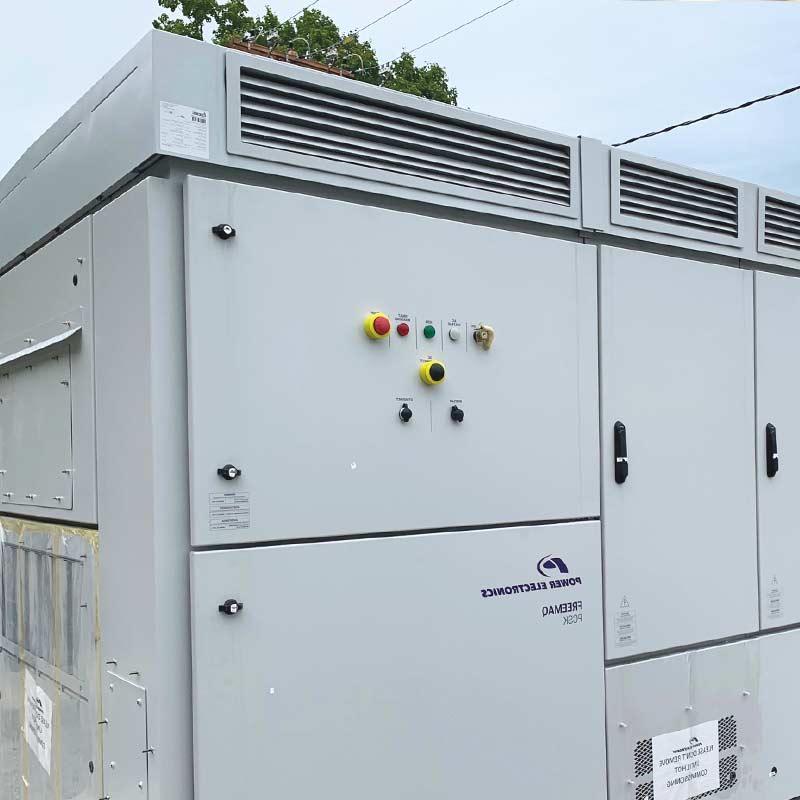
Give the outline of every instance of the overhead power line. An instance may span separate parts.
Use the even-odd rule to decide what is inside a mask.
[[[307,10],[318,4],[321,0],[312,0],[314,1],[305,6],[292,16],[287,19],[284,24],[292,21],[298,17]]]
[[[706,114],[702,116],[671,125],[661,129],[647,133],[632,137],[624,141],[612,144],[613,147],[624,146],[643,139],[649,138],[666,133],[723,115],[747,108],[756,104],[768,101],[800,91],[800,84],[771,94],[762,96],[728,108]]]
[[[515,0],[504,0],[506,1],[498,5],[452,29],[408,51],[410,55],[453,34],[459,31],[515,2]]]
[[[383,64],[365,68],[356,71],[357,73],[366,72],[375,69],[385,69],[402,58],[405,54],[412,54],[459,31],[483,19],[516,1],[514,0],[506,0],[504,2],[463,23],[410,50],[406,51],[399,56]]]
[[[364,31],[387,18],[412,2],[414,0],[406,0],[399,5],[393,8],[381,16],[354,31],[355,34],[359,34]]]

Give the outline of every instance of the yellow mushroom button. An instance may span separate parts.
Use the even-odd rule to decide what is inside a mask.
[[[388,317],[384,314],[380,312],[368,314],[364,321],[364,328],[367,336],[373,339],[382,339],[388,336],[391,330],[391,323]]]
[[[423,383],[430,385],[437,385],[441,383],[445,380],[445,369],[444,364],[440,361],[432,360],[424,362],[420,365],[420,377]]]

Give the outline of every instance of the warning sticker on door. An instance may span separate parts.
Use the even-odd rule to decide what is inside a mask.
[[[248,492],[232,492],[228,493],[210,493],[209,498],[209,527],[211,531],[234,530],[250,528],[250,498]]]
[[[624,647],[632,645],[636,643],[637,639],[636,614],[629,602],[627,597],[623,597],[618,610],[614,617],[615,639],[615,643],[617,647]]]
[[[52,702],[27,669],[25,675],[25,739],[41,765],[49,775],[51,767],[52,718]]]
[[[208,112],[190,107],[161,101],[160,106],[160,147],[163,152],[208,160],[210,155],[209,144],[209,117]]]
[[[781,618],[783,614],[782,603],[782,592],[778,581],[777,576],[773,576],[768,589],[767,598],[767,611],[770,619],[776,619]]]
[[[718,721],[710,721],[683,730],[669,733],[653,738],[653,783],[655,800],[687,800],[698,795],[717,791],[720,787]]]

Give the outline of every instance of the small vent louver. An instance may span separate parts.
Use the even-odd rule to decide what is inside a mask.
[[[800,204],[788,202],[768,195],[765,199],[764,206],[764,225],[763,229],[764,243],[768,245],[800,251]]]
[[[340,161],[499,194],[565,206],[571,203],[571,154],[568,146],[510,134],[436,116],[315,85],[293,81],[258,70],[242,67],[239,74],[242,143]]]
[[[619,162],[619,210],[621,214],[649,221],[735,239],[739,233],[738,214],[738,191],[735,187],[717,183],[624,159]]]

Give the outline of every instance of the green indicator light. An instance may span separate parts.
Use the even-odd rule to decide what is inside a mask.
[[[426,339],[430,339],[434,338],[436,334],[436,330],[433,325],[427,324],[423,330],[423,334]]]

